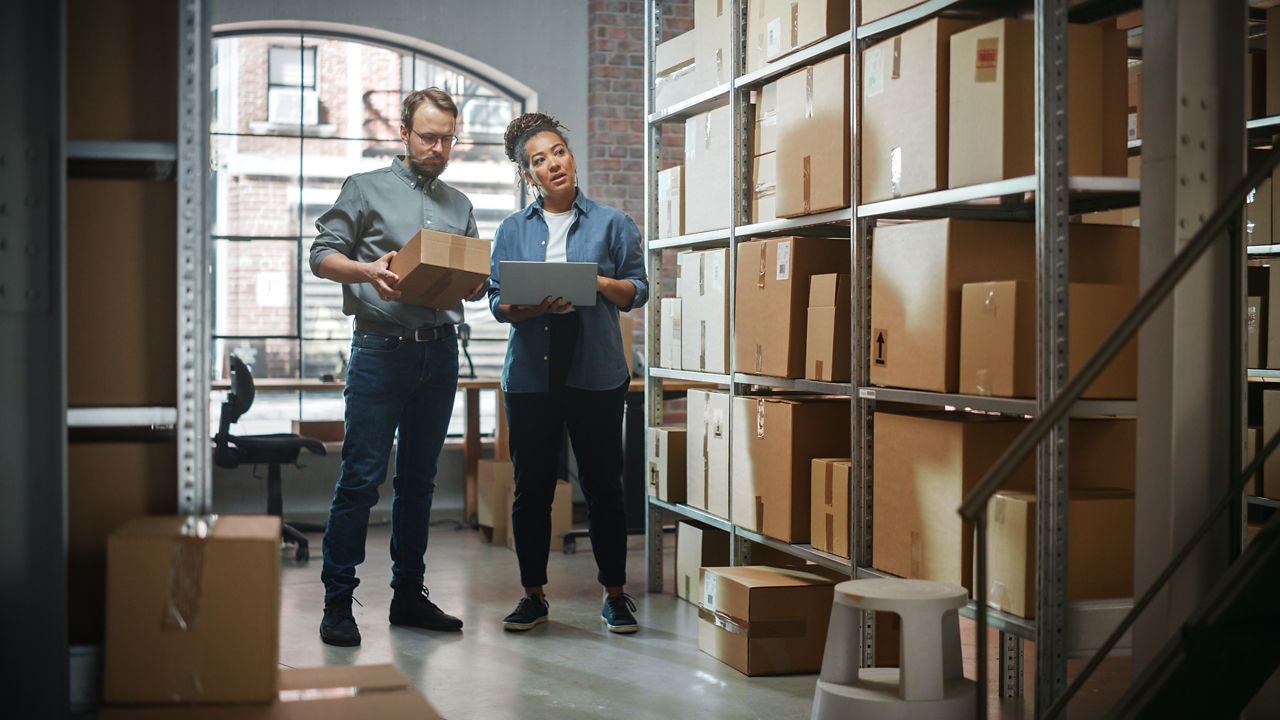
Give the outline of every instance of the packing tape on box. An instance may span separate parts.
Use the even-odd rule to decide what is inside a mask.
[[[825,506],[832,507],[834,500],[833,496],[834,476],[834,464],[827,461],[824,465],[825,484],[824,501]]]
[[[817,380],[825,380],[824,371],[823,373],[824,368],[823,361],[820,359],[815,360],[815,370],[814,374]]]
[[[795,0],[790,3],[791,27],[790,48],[796,48],[799,44],[799,3]]]
[[[832,513],[825,513],[825,549],[830,552],[835,550],[834,539],[834,517]]]
[[[814,117],[813,66],[807,66],[805,73],[805,102],[804,115],[805,119],[810,119]]]
[[[765,437],[765,404],[763,398],[759,398],[757,402],[756,432],[757,438],[761,438]]]
[[[766,243],[758,243],[759,253],[759,260],[757,278],[757,287],[761,288],[765,287],[766,277]]]
[[[803,157],[802,178],[803,197],[802,202],[802,214],[807,214],[811,212],[811,158],[808,154]]]
[[[758,343],[755,346],[755,370],[756,374],[763,374],[763,349],[762,344]]]
[[[987,368],[980,368],[975,371],[975,391],[977,395],[984,396],[991,396],[993,389],[991,381],[991,371]]]
[[[707,321],[704,319],[699,319],[700,342],[699,349],[699,369],[704,371],[707,370]]]
[[[447,289],[455,280],[447,268],[440,278],[425,288],[421,296],[427,299],[433,299],[440,293]],[[460,268],[465,267],[465,259],[466,251],[464,246],[451,243],[448,252],[448,268]]]
[[[169,586],[163,612],[162,627],[185,632],[194,629],[198,621],[201,604],[205,546],[217,520],[216,513],[204,516],[189,516],[184,519],[173,545],[170,565]]]
[[[805,620],[769,621],[759,621],[751,622],[744,619],[735,617],[723,612],[710,609],[704,606],[699,607],[699,617],[732,634],[757,639],[799,637],[805,635]]]
[[[988,596],[988,605],[992,606],[998,609],[1003,609],[1007,604],[1006,599],[1006,585],[1001,581],[997,580],[993,580],[990,586]]]
[[[891,189],[891,193],[893,197],[900,197],[901,193],[902,169],[902,148],[898,146],[890,149],[889,157],[890,159],[889,165]]]
[[[893,38],[892,65],[890,79],[900,79],[901,75],[901,56],[902,36],[900,35]]]

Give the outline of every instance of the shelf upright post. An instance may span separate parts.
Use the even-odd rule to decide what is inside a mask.
[[[744,167],[750,170],[751,162],[744,162],[744,154],[751,152],[747,130],[746,104],[742,101],[751,91],[734,87],[745,66],[745,40],[749,0],[734,0],[731,4],[729,95],[732,130],[729,192],[730,196],[730,207],[728,247],[728,268],[726,280],[729,303],[727,322],[729,328],[728,371],[730,376],[729,391],[729,411],[726,423],[731,449],[734,430],[733,405],[738,392],[738,384],[733,382],[736,351],[736,330],[737,226],[750,223],[750,200],[744,176]],[[733,520],[733,490],[734,476],[732,453],[730,449],[728,488],[730,498],[729,517],[731,522],[730,565],[743,565],[750,552],[747,540],[739,535]]]
[[[650,284],[650,302],[645,314],[645,391],[646,425],[650,427],[662,424],[663,406],[662,380],[651,372],[658,363],[659,354],[656,346],[661,309],[662,283],[661,250],[651,250],[648,243],[655,238],[657,223],[657,174],[660,164],[661,126],[656,127],[649,119],[654,111],[655,60],[656,48],[661,31],[661,0],[647,0],[644,33],[644,63],[645,85],[643,110],[644,116],[644,188],[644,232],[646,271]],[[661,593],[663,589],[663,556],[662,509],[648,501],[649,496],[646,491],[645,558],[647,574],[646,589],[651,593]]]

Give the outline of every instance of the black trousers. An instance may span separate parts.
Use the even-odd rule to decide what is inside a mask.
[[[610,391],[585,391],[564,385],[579,331],[579,319],[576,312],[550,318],[549,392],[505,394],[515,486],[512,523],[522,587],[545,586],[551,528],[551,508],[566,427],[577,462],[581,488],[587,504],[589,535],[598,570],[597,580],[606,587],[626,584],[626,520],[621,477],[623,466],[622,431],[623,405],[629,381]]]

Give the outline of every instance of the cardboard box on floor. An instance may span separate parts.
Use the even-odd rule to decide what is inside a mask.
[[[851,371],[850,274],[831,273],[811,276],[810,284],[809,305],[807,312],[805,378],[814,380],[830,382],[850,382]]]
[[[478,466],[477,481],[477,521],[482,539],[486,542],[499,544],[505,541],[509,532],[508,528],[511,518],[509,499],[514,487],[514,468],[509,458],[505,459],[481,459]]]
[[[700,92],[714,88],[729,81],[734,71],[734,64],[731,52],[731,31],[737,26],[732,21],[732,14],[735,4],[726,0],[694,0],[694,29],[696,33],[695,68]]]
[[[131,519],[108,538],[107,565],[106,637],[104,651],[103,699],[110,703],[187,703],[270,702],[275,698],[279,643],[281,522],[279,517],[222,515],[206,517],[150,516]]]
[[[848,56],[843,54],[806,67],[783,77],[778,82],[777,195],[776,210],[778,217],[793,217],[844,208],[850,205],[849,120],[849,75]]]
[[[658,230],[657,237],[662,239],[684,235],[684,186],[682,180],[683,166],[678,165],[658,172]]]
[[[958,392],[961,292],[964,283],[1003,280],[1034,282],[1034,228],[1032,224],[946,219],[878,226],[872,271],[870,379],[873,384],[951,393]],[[1138,228],[1083,224],[1071,226],[1070,281],[1137,287]]]
[[[1037,331],[1035,287],[1032,281],[965,283],[962,290],[959,393],[1000,397],[1035,397],[1037,384],[1035,355]],[[1137,301],[1137,289],[1131,286],[1069,283],[1068,331],[1069,373],[1075,374]],[[1086,398],[1135,398],[1137,378],[1137,338],[1127,344],[1082,395]]]
[[[810,276],[848,267],[849,249],[847,240],[797,237],[784,237],[748,241],[738,244],[735,323],[736,350],[733,365],[734,371],[776,377],[800,378],[804,376]]]
[[[749,676],[809,672],[815,672],[820,669],[832,604],[834,581],[823,576],[798,570],[753,566],[703,568],[698,627],[698,648]]]
[[[660,331],[657,339],[659,355],[659,367],[674,369],[682,369],[682,298],[660,298]]]
[[[696,66],[697,34],[696,30],[691,30],[657,45],[655,52],[655,109],[664,109],[690,98],[707,88],[700,87]]]
[[[567,481],[559,479],[556,483],[555,493],[551,508],[551,529],[550,548],[553,552],[562,550],[564,545],[564,534],[572,529],[573,520],[572,499],[572,485]],[[508,532],[506,538],[506,544],[511,550],[516,550],[513,523],[508,523]],[[509,517],[514,491],[514,483],[508,496],[510,500],[507,507]]]
[[[954,34],[951,39],[948,183],[952,188],[1035,174],[1034,45],[1033,21],[1004,18]],[[1127,153],[1127,49],[1125,32],[1103,26],[1070,24],[1068,28],[1068,168],[1071,176],[1124,176]]]
[[[648,460],[648,494],[661,500],[673,503],[684,503],[687,498],[686,480],[687,476],[687,429],[683,427],[651,427],[646,429],[646,444]]]
[[[810,543],[814,548],[845,558],[850,558],[849,518],[850,500],[850,484],[852,460],[848,458],[814,458],[811,462],[811,520]]]
[[[812,459],[816,457],[837,457],[849,454],[849,403],[845,400],[755,397],[737,397],[732,400],[731,444],[733,479],[730,489],[731,519],[736,525],[788,543],[809,542],[811,509]]]
[[[730,401],[728,393],[719,391],[689,390],[687,394],[687,504],[723,518],[729,518],[729,478],[728,471],[730,447],[729,428]]]
[[[976,24],[972,21],[936,18],[873,46],[862,54],[863,71],[862,92],[863,108],[862,129],[859,135],[861,167],[861,202],[868,203],[947,188],[950,36]]]
[[[682,179],[685,202],[685,232],[689,234],[727,228],[731,223],[732,209],[728,181],[731,165],[730,148],[733,134],[731,109],[728,105],[688,118],[685,125],[685,152]]]
[[[683,252],[678,255],[677,294],[681,301],[680,332],[681,365],[683,369],[720,373],[728,372],[729,329],[728,324],[728,295],[727,290],[729,267],[728,248]]]
[[[751,221],[755,223],[769,222],[777,219],[776,201],[777,197],[777,170],[776,165],[777,155],[776,151],[753,157],[752,172],[752,178]]]
[[[397,288],[402,292],[401,302],[439,309],[451,309],[487,277],[490,269],[490,241],[431,230],[422,229],[392,259],[389,269],[401,278]]]
[[[159,720],[178,716],[192,720],[305,720],[358,717],[379,718],[419,718],[423,720],[443,720],[443,716],[425,699],[392,664],[377,665],[331,666],[307,668],[280,668],[278,675],[279,693],[272,702],[259,704],[217,704],[169,706],[104,706],[97,709],[101,720]]]

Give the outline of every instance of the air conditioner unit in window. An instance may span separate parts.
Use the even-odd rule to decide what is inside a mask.
[[[314,125],[318,124],[318,95],[316,90],[312,89],[285,87],[271,87],[268,94],[268,122],[272,123]]]

